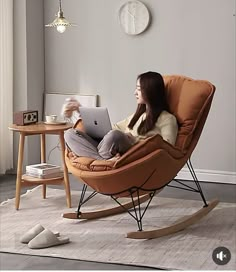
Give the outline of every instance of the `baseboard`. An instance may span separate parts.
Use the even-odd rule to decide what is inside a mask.
[[[235,184],[236,186],[236,172],[218,171],[198,169],[194,169],[196,174],[199,181],[212,182],[216,183]],[[177,178],[185,180],[192,180],[191,174],[190,173],[187,167],[185,168],[184,168],[178,173]],[[5,174],[16,174],[16,171],[12,170],[10,171],[9,171]]]
[[[218,183],[236,184],[236,172],[217,171],[213,170],[194,169],[196,174],[199,181],[211,182]],[[181,179],[185,179],[187,180],[192,179],[191,175],[188,169],[189,168],[184,168],[178,173],[177,178]]]

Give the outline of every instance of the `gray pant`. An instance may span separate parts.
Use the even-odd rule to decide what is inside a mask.
[[[118,130],[112,130],[108,132],[100,142],[95,140],[85,133],[77,129],[71,128],[64,133],[65,141],[70,150],[74,152],[78,156],[88,157],[93,158],[99,160],[108,159],[114,156],[118,153],[122,155],[124,153],[134,144],[132,142],[126,134]]]

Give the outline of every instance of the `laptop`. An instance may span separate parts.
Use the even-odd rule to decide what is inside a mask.
[[[83,123],[85,130],[86,133],[91,137],[96,139],[100,139],[104,137],[112,128],[107,108],[103,107],[80,107],[80,112]]]

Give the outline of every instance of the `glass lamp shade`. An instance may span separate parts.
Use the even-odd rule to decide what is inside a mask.
[[[61,33],[65,32],[66,28],[67,27],[72,26],[76,26],[76,25],[69,23],[69,21],[65,19],[65,16],[64,18],[63,13],[61,7],[61,1],[58,3],[60,3],[59,10],[56,16],[57,16],[55,20],[51,23],[44,26],[49,27],[56,27],[58,32]]]
[[[70,21],[68,21],[63,17],[58,17],[51,23],[44,26],[49,27],[56,27],[58,32],[63,33],[66,29],[66,27],[73,26],[75,25],[72,24],[68,22]]]

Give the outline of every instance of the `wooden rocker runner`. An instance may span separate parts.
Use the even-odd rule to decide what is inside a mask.
[[[166,88],[167,96],[170,112],[176,116],[179,125],[179,129],[175,146],[174,146],[163,140],[159,134],[139,142],[130,149],[116,161],[96,160],[89,158],[75,156],[71,151],[67,150],[65,156],[67,166],[69,171],[84,183],[78,207],[77,213],[67,213],[63,215],[64,218],[75,219],[93,219],[116,214],[125,211],[129,213],[135,220],[138,226],[138,231],[128,233],[126,237],[136,239],[149,239],[171,234],[184,229],[189,226],[195,223],[208,214],[218,204],[218,200],[214,200],[208,203],[205,198],[199,182],[192,165],[190,158],[198,142],[210,109],[211,104],[215,90],[215,88],[210,82],[203,80],[195,80],[182,76],[175,75],[164,77]],[[161,190],[166,186],[172,187],[189,191],[193,193],[198,193],[203,201],[203,207],[192,215],[189,215],[170,226],[156,230],[148,231],[143,230],[142,222],[145,214],[149,207],[153,198]],[[119,205],[115,207],[102,210],[83,213],[81,210],[82,205],[98,193],[109,196]],[[182,180],[176,178],[177,174],[186,164],[192,177],[192,182],[187,184]],[[94,191],[85,199],[86,187],[90,186]],[[119,200],[124,197],[130,197],[130,202],[123,204]],[[83,129],[82,121],[75,125]],[[146,206],[141,208],[141,204],[146,201]]]

